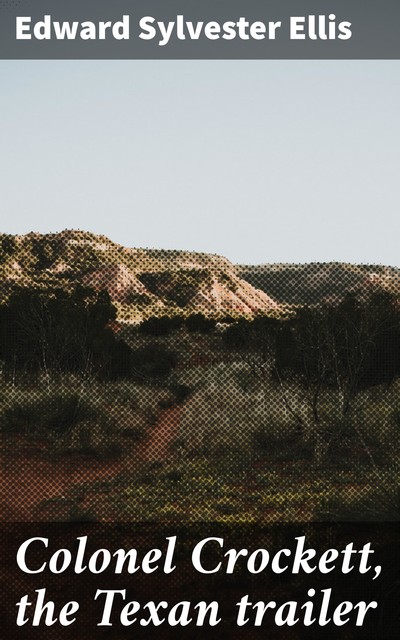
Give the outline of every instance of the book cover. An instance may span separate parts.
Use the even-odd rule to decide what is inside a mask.
[[[399,194],[399,8],[396,2],[340,1],[99,1],[0,0],[0,116],[1,207],[0,262],[0,472],[1,634],[5,639],[152,638],[390,639],[398,636],[399,576],[400,274],[398,266]]]

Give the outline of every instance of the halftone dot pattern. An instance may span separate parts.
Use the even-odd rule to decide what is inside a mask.
[[[287,323],[299,307],[314,310],[325,303],[335,307],[349,292],[367,299],[373,292],[389,296],[394,319],[398,316],[399,271],[395,268],[342,265],[275,265],[268,267],[237,267],[217,256],[184,252],[124,248],[103,237],[80,231],[66,231],[56,235],[1,236],[2,347],[1,402],[2,456],[1,468],[2,521],[122,521],[247,523],[302,522],[336,519],[388,520],[398,517],[398,432],[400,421],[399,353],[396,328],[391,327],[389,348],[384,337],[379,371],[394,366],[392,378],[362,379],[360,389],[346,389],[350,374],[326,383],[309,376],[307,367],[287,378],[274,374],[270,338],[251,326],[249,347],[240,342],[240,332],[253,318],[268,317],[278,324]],[[366,338],[366,344],[377,339],[375,324]],[[324,347],[310,342],[307,347],[311,355]],[[363,347],[360,340],[351,347],[357,355]],[[367,320],[361,319],[359,331],[367,331]]]
[[[200,536],[233,534],[232,546],[282,546],[297,533],[279,527],[301,526],[313,542],[326,547],[338,545],[337,521],[387,522],[398,519],[398,476],[400,411],[398,297],[400,283],[398,269],[344,265],[279,265],[240,268],[217,256],[181,252],[123,248],[102,237],[76,230],[53,235],[0,236],[1,279],[0,332],[1,388],[0,392],[1,464],[1,562],[3,631],[8,638],[100,638],[243,638],[266,637],[287,640],[317,639],[313,629],[268,627],[239,629],[233,616],[235,604],[245,593],[266,600],[266,583],[276,598],[304,600],[304,586],[292,578],[260,583],[244,571],[230,579],[217,573],[206,585],[194,574],[188,558],[179,552],[180,569],[169,578],[160,572],[130,580],[128,596],[141,601],[214,598],[227,606],[222,627],[198,629],[171,626],[96,628],[99,614],[91,597],[96,577],[65,574],[40,576],[54,601],[61,604],[72,598],[85,604],[77,627],[15,627],[15,602],[33,586],[15,564],[15,552],[22,540],[36,534],[50,537],[54,549],[73,546],[74,537],[88,533],[92,548],[136,547],[144,552],[165,543],[165,536],[176,533],[186,552]],[[362,303],[347,309],[345,366],[332,349],[332,317],[315,324],[319,308],[337,309],[349,291]],[[397,594],[391,560],[385,566],[385,606],[394,611]],[[396,626],[387,614],[374,636],[388,640]],[[364,345],[379,344],[378,357],[360,378],[358,366],[373,353]],[[127,580],[111,575],[101,579],[98,588],[126,588]],[[396,549],[392,530],[379,530],[370,539]],[[301,361],[293,357],[293,333],[301,336]],[[373,314],[362,315],[362,305],[372,297],[376,302]],[[284,332],[301,309],[306,322]],[[336,379],[325,377],[325,368],[337,364]],[[290,367],[277,367],[278,359],[287,357]],[[352,639],[354,631],[345,629],[340,637]],[[317,522],[337,522],[319,530]],[[361,533],[354,524],[352,539]]]
[[[249,573],[243,563],[234,574],[228,575],[222,570],[214,575],[204,576],[195,571],[190,560],[193,545],[208,536],[223,537],[225,549],[261,549],[268,549],[272,557],[279,549],[296,547],[295,535],[299,533],[299,525],[261,527],[245,525],[230,526],[194,525],[172,529],[155,524],[141,523],[135,526],[124,524],[21,523],[7,525],[0,526],[1,606],[3,636],[12,639],[104,638],[232,638],[272,638],[278,640],[317,640],[322,637],[320,625],[277,626],[274,622],[274,612],[268,611],[262,625],[241,627],[236,624],[237,602],[246,594],[250,594],[251,601],[302,602],[308,600],[316,606],[316,614],[321,603],[307,591],[311,586],[315,595],[329,584],[334,602],[358,602],[379,598],[380,614],[369,618],[361,630],[347,624],[340,629],[340,637],[351,640],[377,637],[381,640],[391,640],[397,637],[399,584],[397,579],[399,566],[398,531],[393,525],[375,523],[366,529],[364,524],[311,524],[303,530],[308,544],[320,554],[328,548],[344,548],[350,538],[357,550],[368,540],[374,550],[374,561],[382,566],[384,575],[377,581],[366,580],[365,576],[343,575],[339,572],[324,576],[315,572],[310,576],[305,573],[272,575],[269,569],[257,575]],[[99,575],[86,570],[77,574],[73,571],[78,549],[77,537],[86,538],[81,561],[86,568],[93,554],[106,547],[111,553],[119,549],[134,550],[140,560],[151,549],[160,549],[164,559],[168,548],[166,536],[176,535],[174,551],[176,571],[166,575],[161,569],[147,575],[140,571],[129,575],[126,564],[121,575],[116,573],[114,559]],[[35,596],[33,589],[45,586],[48,599],[56,603],[56,611],[68,601],[76,601],[81,605],[75,623],[64,628],[59,624],[45,626],[44,615],[36,628],[29,624],[16,628],[16,604],[24,594],[30,594],[31,602]],[[158,626],[152,624],[143,627],[138,621],[150,615],[144,604],[151,602],[168,604],[162,610],[163,618],[179,602],[217,602],[221,623],[214,627],[206,622],[201,628],[193,624],[182,626],[166,622]],[[43,537],[49,540],[48,551],[38,543],[29,549],[29,564],[38,567],[58,549],[70,549],[72,558],[71,568],[56,574],[47,570],[35,576],[28,576],[16,567],[15,554],[20,545],[31,537]],[[113,604],[112,626],[97,626],[102,616],[102,599],[94,600],[96,590],[105,588],[115,590],[126,589],[126,602],[133,600],[142,604],[136,612],[136,622],[125,626],[119,620],[122,598]],[[337,627],[323,626],[324,636],[337,638]],[[202,558],[211,567],[218,557],[212,553]],[[196,618],[196,609],[192,606],[191,615]],[[249,609],[249,618],[254,617]]]

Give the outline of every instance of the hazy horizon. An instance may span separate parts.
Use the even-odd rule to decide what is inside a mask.
[[[0,145],[2,232],[22,234],[31,231],[47,233],[73,228],[99,233],[124,246],[195,251],[222,255],[237,264],[328,262],[398,265],[396,232],[400,198],[399,166],[400,154],[400,87],[396,80],[400,61],[72,61],[1,61],[0,68],[3,96],[1,108]]]

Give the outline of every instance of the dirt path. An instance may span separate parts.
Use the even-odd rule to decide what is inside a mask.
[[[0,521],[31,520],[33,516],[33,511],[40,503],[57,497],[60,501],[64,499],[64,495],[74,486],[87,484],[91,482],[114,477],[120,473],[122,467],[121,460],[105,461],[97,460],[89,456],[62,457],[57,461],[47,459],[38,453],[20,451],[11,457],[7,452],[7,461],[2,460],[2,466],[0,474],[1,499],[0,508]]]
[[[155,426],[149,433],[147,440],[144,444],[143,459],[148,462],[152,462],[165,460],[168,455],[172,444],[175,440],[178,434],[182,411],[182,406],[178,405],[164,410],[161,414]]]
[[[147,438],[138,446],[130,445],[121,456],[113,460],[101,460],[88,455],[65,456],[50,460],[40,449],[19,441],[15,447],[2,447],[0,467],[0,522],[13,521],[28,521],[36,519],[35,510],[40,504],[50,500],[57,500],[61,502],[72,488],[82,487],[82,500],[85,492],[84,487],[99,481],[112,479],[134,470],[141,463],[161,461],[167,457],[171,446],[178,433],[182,407],[178,406],[165,409],[161,412],[156,423],[149,431]]]

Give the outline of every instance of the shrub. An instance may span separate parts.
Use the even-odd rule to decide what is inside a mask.
[[[77,392],[64,392],[60,389],[46,391],[37,387],[34,393],[28,389],[20,389],[1,410],[0,417],[0,428],[3,433],[36,436],[44,439],[57,448],[80,450],[104,451],[112,446],[113,423],[109,416],[101,409],[97,401],[88,397],[83,397]]]
[[[139,349],[133,350],[131,360],[131,369],[134,376],[140,380],[149,379],[166,378],[176,366],[178,361],[178,357],[176,353],[168,350],[157,344],[153,344]]]
[[[190,315],[186,320],[186,326],[189,332],[196,332],[206,334],[211,332],[215,328],[216,322],[215,320],[206,317],[201,313]]]
[[[184,322],[182,317],[178,316],[169,317],[167,316],[158,317],[153,317],[144,321],[138,326],[139,333],[146,335],[158,337],[162,336],[166,336],[181,328]]]

